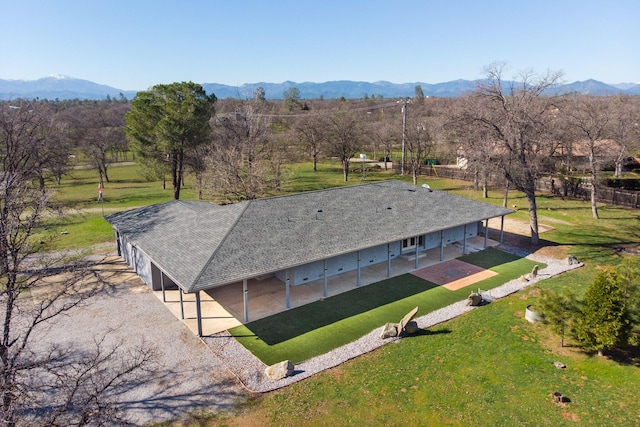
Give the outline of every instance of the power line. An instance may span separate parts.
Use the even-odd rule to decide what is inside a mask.
[[[334,114],[336,110],[328,110],[326,111],[312,111],[307,113],[289,114],[266,114],[256,113],[255,116],[262,117],[274,118],[283,117],[299,117],[322,116]],[[379,105],[363,107],[359,107],[346,110],[340,110],[347,112],[368,111],[386,108],[401,105],[399,104],[405,101],[395,101],[392,103],[390,103]],[[222,117],[235,116],[239,112],[226,112],[228,113],[216,114],[216,117]]]

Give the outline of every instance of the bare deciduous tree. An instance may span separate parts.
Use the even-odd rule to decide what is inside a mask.
[[[459,122],[474,127],[480,127],[490,140],[498,141],[501,154],[498,165],[509,182],[517,189],[524,193],[528,202],[529,218],[532,244],[537,244],[539,239],[535,185],[542,164],[541,159],[550,156],[549,140],[546,135],[549,130],[549,119],[557,101],[555,97],[544,94],[560,79],[561,73],[549,73],[539,76],[526,72],[520,74],[517,82],[503,81],[504,64],[493,64],[487,68],[487,79],[470,95],[466,98],[466,105],[461,114]]]
[[[124,115],[127,108],[127,104],[100,102],[87,105],[80,105],[68,111],[67,115],[74,128],[75,138],[79,147],[92,165],[98,172],[100,182],[109,182],[108,167],[112,161],[111,153],[121,150],[127,145],[124,133]]]
[[[434,141],[431,125],[427,119],[421,119],[413,118],[408,121],[406,131],[406,141],[405,145],[408,156],[406,160],[410,169],[414,186],[417,185],[417,181],[420,171],[426,160],[431,154]]]
[[[114,402],[113,397],[106,396],[118,381],[125,381],[132,375],[137,375],[152,355],[142,349],[131,358],[121,354],[117,347],[107,348],[98,341],[96,353],[69,358],[69,351],[54,344],[45,346],[37,339],[57,318],[85,305],[94,294],[102,289],[98,274],[91,275],[89,265],[80,261],[61,266],[59,257],[45,257],[38,254],[40,243],[34,237],[35,230],[40,226],[45,212],[49,206],[49,191],[39,184],[39,148],[48,142],[46,133],[41,132],[42,118],[40,109],[25,104],[17,108],[0,104],[0,227],[0,311],[3,319],[0,340],[0,416],[4,425],[12,426],[20,424],[59,425],[99,423],[104,419],[107,402]],[[104,371],[104,363],[115,358],[122,358],[124,370]],[[52,274],[61,272],[65,273],[52,282]],[[93,277],[92,284],[86,282],[87,277]]]
[[[29,148],[24,153],[27,157],[22,161],[29,166],[30,177],[37,180],[41,189],[45,188],[45,181],[49,175],[54,178],[56,183],[60,182],[61,176],[69,170],[68,157],[71,150],[68,127],[63,122],[59,121],[54,113],[43,104],[20,101],[0,104],[0,130],[6,140],[3,153],[4,161],[18,149],[17,141],[29,141]]]
[[[254,199],[262,194],[270,186],[270,179],[274,170],[270,160],[275,159],[269,117],[256,112],[252,105],[246,103],[234,114],[217,118],[214,130],[214,139],[211,152],[208,158],[208,178],[212,183],[215,190],[239,200],[246,199]]]
[[[599,171],[601,167],[603,158],[601,148],[607,136],[607,130],[610,120],[609,104],[607,99],[581,95],[574,95],[572,101],[564,111],[576,139],[576,144],[583,146],[588,156],[590,175],[590,195],[592,212],[593,218],[598,219],[597,201],[598,179]]]
[[[326,140],[325,131],[325,124],[321,116],[308,116],[306,117],[302,117],[297,120],[295,126],[296,132],[305,152],[311,156],[313,164],[313,171],[317,172],[317,164],[322,152],[322,145]]]
[[[361,129],[359,123],[353,115],[343,112],[338,112],[328,118],[328,134],[327,143],[330,155],[337,157],[342,164],[344,181],[348,182],[349,167],[351,159],[362,146],[361,139]]]
[[[640,120],[640,105],[637,98],[633,98],[626,95],[621,95],[611,99],[612,104],[611,108],[610,137],[617,145],[618,149],[615,159],[615,177],[621,177],[623,172],[623,166],[625,158],[632,155],[634,151],[640,150],[640,129],[638,123]]]

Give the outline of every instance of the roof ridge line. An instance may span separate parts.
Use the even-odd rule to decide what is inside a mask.
[[[248,200],[246,204],[238,215],[233,224],[229,227],[227,232],[223,239],[221,239],[218,245],[209,258],[201,270],[191,283],[191,286],[188,287],[188,292],[191,292],[194,284],[198,282],[198,281],[206,270],[219,250],[239,221],[242,216],[253,200]]]
[[[388,179],[377,181],[362,182],[354,184],[340,185],[332,187],[310,190],[301,191],[293,193],[282,194],[254,199],[251,199],[257,201],[261,200],[265,200],[282,198],[286,198],[303,194],[307,194],[325,192],[342,189],[376,185],[392,182],[404,182],[398,179],[390,178],[392,179]]]

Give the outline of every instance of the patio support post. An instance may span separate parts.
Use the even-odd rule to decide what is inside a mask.
[[[387,262],[387,277],[391,277],[391,255],[390,244],[387,244],[387,257],[388,255]]]
[[[120,243],[120,239],[119,234],[116,230],[115,234],[116,240],[117,254],[118,256],[122,256],[122,252]]]
[[[503,244],[504,236],[504,216],[505,215],[501,216],[501,222],[500,239],[500,244]]]
[[[465,224],[464,227],[463,234],[464,232],[463,241],[463,255],[466,255],[467,234],[467,224]]]
[[[444,259],[444,230],[441,230],[440,233],[440,261],[443,261]]]
[[[360,286],[361,284],[361,266],[360,251],[357,251],[357,277],[356,286]]]
[[[489,223],[489,219],[486,219],[485,221],[484,240],[484,247],[486,250],[488,243],[488,235]]]
[[[419,265],[419,238],[417,235],[415,238],[416,245],[415,246],[415,259],[414,268],[417,269],[418,269]]]
[[[324,298],[328,297],[328,282],[327,271],[328,273],[327,266],[327,262],[325,258],[323,261],[324,279],[323,292],[323,296]]]
[[[290,307],[290,272],[288,268],[286,271],[286,278],[285,282],[286,290],[286,308],[289,309]]]
[[[248,283],[247,279],[243,279],[243,294],[244,314],[244,321],[245,323],[249,321],[249,315],[248,294]]]
[[[162,271],[160,271],[160,278],[161,286],[163,301],[164,302],[166,303],[166,297],[164,283],[164,275]]]
[[[197,320],[198,336],[201,337],[203,336],[202,327],[201,303],[200,296],[200,291],[196,291],[196,308]]]
[[[184,320],[184,314],[183,297],[183,292],[181,288],[179,288],[178,291],[179,291],[179,295],[181,312],[181,319]]]

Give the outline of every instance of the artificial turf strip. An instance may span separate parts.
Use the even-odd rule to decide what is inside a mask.
[[[490,247],[481,251],[462,256],[458,258],[461,261],[487,269],[493,270],[494,268],[520,259],[517,255],[495,249]]]
[[[497,275],[456,291],[451,291],[409,274],[391,278],[319,301],[299,307],[231,329],[230,333],[244,346],[268,366],[286,359],[297,363],[325,353],[355,340],[388,322],[397,322],[414,307],[419,306],[418,317],[464,299],[475,289],[488,290],[531,271],[535,263],[527,259],[514,257],[500,251],[492,250],[476,260],[461,258],[466,262],[473,263],[493,259],[495,266],[491,268]]]

